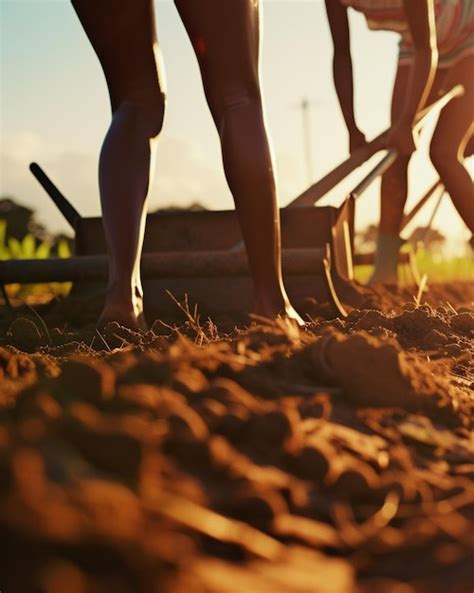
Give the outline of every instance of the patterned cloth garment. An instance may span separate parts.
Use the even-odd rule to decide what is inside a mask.
[[[474,54],[474,0],[435,0],[435,12],[438,48],[439,54],[439,67],[448,67],[470,54]],[[342,4],[363,13],[366,18],[369,28],[373,30],[386,30],[400,33],[402,37],[400,44],[400,61],[408,61],[412,59],[415,53],[405,16],[403,5],[403,0],[341,0]]]

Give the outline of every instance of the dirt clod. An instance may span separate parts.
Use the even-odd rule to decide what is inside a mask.
[[[431,286],[422,304],[413,302],[413,294],[380,288],[367,295],[366,306],[341,319],[316,319],[300,330],[278,323],[240,325],[232,319],[207,321],[201,326],[179,318],[152,325],[157,331],[133,332],[112,323],[99,335],[89,323],[94,317],[91,303],[62,303],[38,312],[45,326],[29,317],[31,310],[5,314],[0,335],[0,589],[19,592],[70,593],[238,593],[455,593],[471,590],[474,577],[472,558],[474,454],[471,439],[474,398],[474,318],[472,311],[474,289]]]

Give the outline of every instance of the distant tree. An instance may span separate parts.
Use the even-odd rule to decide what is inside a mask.
[[[197,201],[196,201],[184,206],[171,204],[166,206],[160,207],[153,211],[152,213],[159,212],[164,212],[187,211],[203,211],[208,209],[204,205]]]
[[[5,220],[7,224],[7,232],[9,237],[12,237],[20,241],[30,232],[30,227],[33,223],[34,211],[17,203],[12,197],[8,196],[0,197],[0,219]]]
[[[61,242],[64,251],[64,243],[67,243],[70,250],[73,248],[73,239],[69,236],[62,233],[56,235],[49,232],[47,228],[36,220],[36,216],[34,210],[20,204],[11,196],[2,196],[0,199],[0,220],[5,221],[6,226],[4,239],[7,243],[10,238],[17,241],[22,242],[27,235],[33,236],[34,241],[34,245],[38,246],[42,243],[48,243],[53,254],[57,253],[58,246]]]
[[[361,252],[369,252],[374,250],[376,245],[378,230],[378,225],[371,224],[364,229],[356,235],[356,242],[357,250]]]
[[[443,245],[446,241],[446,237],[441,233],[437,230],[432,228],[426,227],[417,227],[412,233],[408,241],[411,244],[416,247],[417,245],[421,243],[428,249],[438,248]]]

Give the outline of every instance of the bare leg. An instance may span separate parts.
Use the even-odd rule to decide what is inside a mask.
[[[388,283],[396,285],[397,281],[398,254],[401,243],[399,235],[403,214],[408,192],[408,168],[410,157],[400,156],[384,174],[381,181],[381,214],[378,232],[374,272],[368,284]],[[400,114],[403,109],[411,69],[409,65],[398,65],[392,97],[391,116],[392,123],[398,120]]]
[[[446,80],[446,87],[449,88],[459,83],[464,86],[465,92],[463,96],[454,100],[444,108],[441,114],[431,142],[430,153],[431,159],[441,178],[458,212],[470,231],[474,234],[474,199],[473,184],[469,174],[464,166],[463,161],[466,148],[474,130],[474,76],[474,56],[468,56],[450,68]]]
[[[109,89],[112,111],[112,121],[102,147],[99,165],[99,182],[104,226],[110,259],[109,280],[105,305],[99,324],[114,320],[133,328],[144,327],[143,310],[143,297],[139,265],[143,240],[146,214],[146,201],[151,179],[150,171],[155,143],[162,126],[164,111],[164,95],[158,67],[158,52],[152,0],[104,0],[97,2],[90,0],[73,0],[73,5],[101,63]]]
[[[225,172],[228,183],[233,195],[247,251],[254,288],[255,312],[270,318],[282,313],[302,322],[289,302],[282,282],[281,265],[279,214],[276,199],[276,192],[271,153],[266,132],[259,83],[258,67],[259,45],[259,3],[252,0],[205,0],[174,0],[193,45],[200,67],[206,97],[220,137]]]
[[[370,284],[383,283],[397,284],[398,253],[402,242],[399,238],[404,210],[408,194],[408,168],[410,157],[400,156],[382,177],[381,190],[381,210],[375,267],[374,273],[369,282]],[[392,122],[397,121],[404,105],[405,97],[410,75],[410,64],[400,64],[396,76],[392,98],[391,118]],[[431,92],[429,101],[434,101],[441,91],[443,85],[444,71],[438,71]]]
[[[466,146],[464,152],[464,158],[468,158],[474,155],[474,129],[471,134],[467,139]]]

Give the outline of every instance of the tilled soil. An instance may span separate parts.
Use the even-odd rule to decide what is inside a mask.
[[[67,304],[43,310],[41,317],[27,310],[6,314],[0,324],[6,331],[0,350],[0,590],[10,593],[156,593],[470,593],[474,585],[474,453],[471,440],[474,375],[474,288],[467,286],[433,287],[421,306],[385,291],[372,294],[366,309],[354,310],[346,320],[315,319],[302,331],[280,321],[233,328],[231,320],[154,323],[153,330],[137,334],[111,323],[100,335],[89,328],[54,327]]]

